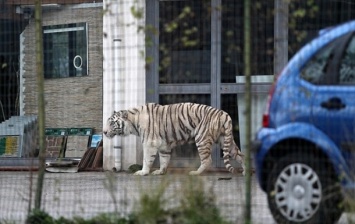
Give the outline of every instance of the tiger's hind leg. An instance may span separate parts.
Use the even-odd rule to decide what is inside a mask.
[[[234,141],[235,140],[232,140],[232,144],[230,145],[229,152],[227,151],[223,151],[223,153],[226,158],[230,158],[229,157],[237,161],[241,166],[243,170],[242,173],[244,177],[245,173],[245,172],[244,155]],[[223,149],[225,140],[224,136],[221,136],[219,139],[219,143],[221,148]],[[223,162],[226,164],[227,162],[227,166],[231,167],[229,160],[230,159],[226,159],[228,160]],[[229,170],[228,167],[227,170]],[[234,171],[234,168],[233,169]]]
[[[237,161],[242,167],[243,171],[242,170],[243,177],[245,174],[245,169],[246,171],[244,160],[244,155],[234,141],[233,140],[232,149],[230,152],[230,157]]]
[[[154,175],[162,175],[166,174],[168,165],[170,161],[171,155],[171,149],[165,149],[163,150],[159,150],[159,151],[160,169],[153,172],[151,173]]]
[[[236,157],[236,161],[241,164],[243,171],[242,170],[242,175],[245,176],[246,169],[245,166],[244,159],[244,155],[243,154],[241,155],[237,155]]]
[[[201,163],[200,167],[195,171],[191,171],[190,170],[189,175],[199,175],[204,171],[211,166],[212,162],[211,152],[212,148],[212,142],[208,141],[204,141],[199,143],[197,141],[196,143]]]
[[[245,157],[243,153],[241,151],[236,145],[234,142],[234,147],[235,153],[232,155],[235,160],[242,166],[243,172],[242,170],[242,175],[245,176],[246,168],[245,169],[244,157]]]

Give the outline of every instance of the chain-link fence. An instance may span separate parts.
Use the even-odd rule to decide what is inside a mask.
[[[338,31],[313,44],[301,57],[296,53],[308,43],[336,26],[355,18],[355,3],[349,0],[322,1],[318,0],[297,1],[283,0],[264,1],[206,0],[120,0],[116,1],[62,0],[2,0],[0,4],[0,217],[0,223],[24,223],[29,215],[33,218],[48,215],[52,222],[64,223],[66,219],[95,219],[99,223],[113,223],[120,219],[137,223],[248,223],[249,211],[252,223],[272,223],[290,220],[301,223],[318,215],[327,214],[323,204],[332,203],[337,209],[328,211],[336,221],[345,205],[339,194],[340,184],[350,190],[354,180],[348,175],[352,168],[354,126],[352,100],[352,31]],[[171,156],[166,176],[133,176],[149,158],[145,157],[147,142],[176,139],[184,132],[192,134],[186,142],[198,131],[188,129],[194,121],[188,119],[165,125],[163,113],[151,113],[151,118],[135,116],[132,122],[134,136],[108,138],[102,132],[107,129],[107,120],[114,111],[129,110],[129,114],[142,113],[139,108],[146,103],[170,104],[188,102],[211,106],[227,112],[232,120],[231,128],[235,144],[245,156],[251,153],[251,178],[242,175],[242,164],[231,161],[237,172],[233,174],[226,172],[224,155],[218,143],[211,146],[211,166],[199,177],[189,178],[189,171],[197,169],[201,162],[196,144],[181,144],[170,151],[166,147],[162,152]],[[284,72],[275,86],[274,81],[291,58],[293,62]],[[159,169],[159,162],[165,161],[163,156],[156,156],[152,170]],[[351,223],[351,213],[341,216],[340,222]],[[152,133],[147,135],[142,130],[149,125],[154,126]],[[328,194],[339,198],[327,200],[328,187],[334,189]],[[174,130],[167,136],[156,134],[168,130]],[[184,109],[174,111],[184,117]],[[262,126],[257,142],[253,140]],[[312,108],[318,100],[321,108]],[[40,220],[28,219],[29,224]],[[332,139],[333,130],[338,134]],[[321,223],[325,220],[311,220]],[[345,199],[352,198],[347,193]]]

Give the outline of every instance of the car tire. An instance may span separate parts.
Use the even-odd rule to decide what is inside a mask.
[[[334,171],[322,161],[310,155],[297,153],[288,155],[276,162],[268,178],[267,187],[267,195],[269,207],[274,218],[277,223],[300,223],[304,224],[317,223],[334,223],[339,219],[342,213],[342,203],[343,199],[339,183],[332,173]]]

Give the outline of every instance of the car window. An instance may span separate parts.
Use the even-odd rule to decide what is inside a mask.
[[[349,84],[354,85],[355,83],[355,37],[353,36],[350,41],[348,46],[347,47],[341,60],[339,71],[339,84]]]
[[[334,46],[335,48],[337,42],[336,41],[327,45],[315,54],[312,58],[312,59],[307,62],[305,66],[302,70],[300,76],[303,79],[311,83],[316,84],[321,84],[325,77],[327,69],[328,62],[332,59],[334,52]]]

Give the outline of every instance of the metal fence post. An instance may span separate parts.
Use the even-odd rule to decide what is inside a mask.
[[[246,173],[245,171],[246,179],[246,190],[245,219],[245,223],[247,224],[251,223],[251,60],[250,56],[251,50],[251,30],[250,7],[250,0],[244,0],[244,74],[246,79],[245,88],[245,103],[246,107],[244,112],[246,121],[246,154],[245,159]]]
[[[44,131],[45,123],[44,96],[44,85],[43,62],[43,46],[42,23],[42,8],[41,10],[42,0],[35,0],[35,25],[36,47],[36,65],[37,73],[38,95],[38,105],[39,139],[39,168],[37,185],[35,199],[35,209],[40,209],[42,196],[43,184],[45,168],[45,140]]]

